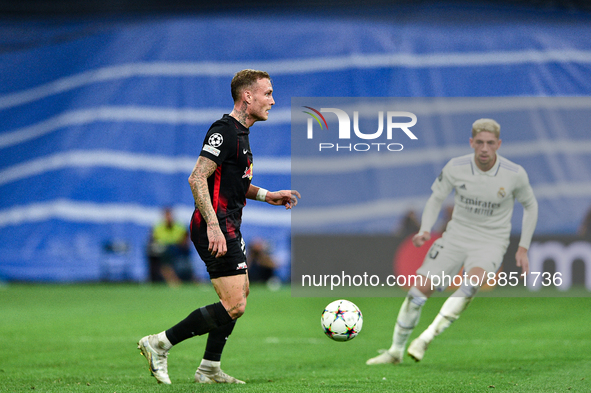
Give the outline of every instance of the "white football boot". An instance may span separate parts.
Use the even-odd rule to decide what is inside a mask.
[[[237,379],[229,375],[224,372],[219,368],[208,370],[201,367],[196,370],[195,376],[195,382],[200,383],[209,383],[207,384],[220,383],[245,384],[245,382]]]
[[[421,361],[429,345],[430,344],[419,337],[414,340],[410,344],[407,352],[409,356],[417,362]]]
[[[139,340],[138,345],[138,349],[140,349],[141,353],[148,361],[150,371],[155,378],[157,379],[158,383],[167,384],[171,384],[167,368],[167,361],[168,351],[161,348],[159,344],[158,335],[150,335]]]
[[[377,356],[366,361],[366,365],[387,364],[400,364],[403,360],[402,352],[391,353],[387,350],[383,349],[378,351],[381,353]]]

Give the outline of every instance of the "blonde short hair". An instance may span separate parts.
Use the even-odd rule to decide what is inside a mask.
[[[482,118],[475,121],[472,126],[472,137],[475,137],[479,133],[483,131],[491,132],[495,135],[497,139],[500,137],[500,126],[495,120],[486,118]]]
[[[240,99],[240,95],[245,88],[249,88],[251,86],[260,79],[271,79],[268,73],[264,71],[249,69],[245,69],[236,73],[233,78],[231,82],[231,92],[234,102],[236,102]]]

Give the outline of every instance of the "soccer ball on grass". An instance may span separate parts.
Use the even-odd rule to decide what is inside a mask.
[[[352,339],[358,335],[362,328],[363,322],[362,314],[358,307],[350,301],[341,299],[332,302],[326,306],[322,314],[321,321],[322,328],[328,337],[336,341],[347,341]]]

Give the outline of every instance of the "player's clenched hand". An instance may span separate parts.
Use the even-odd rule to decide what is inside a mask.
[[[282,190],[280,191],[272,192],[268,192],[265,199],[266,202],[272,205],[285,205],[286,209],[290,209],[297,205],[298,201],[298,198],[302,198],[299,192],[295,190]]]
[[[430,240],[430,233],[428,232],[425,232],[421,233],[417,233],[417,234],[413,236],[412,241],[416,248],[417,247],[421,247],[426,241]]]
[[[516,264],[517,266],[522,268],[522,272],[526,274],[529,273],[529,259],[527,253],[527,249],[523,247],[519,246],[516,255]]]
[[[227,246],[225,237],[220,229],[219,224],[215,223],[216,224],[207,224],[207,234],[209,242],[208,249],[211,253],[211,255],[217,258],[222,256],[226,254],[227,250]]]

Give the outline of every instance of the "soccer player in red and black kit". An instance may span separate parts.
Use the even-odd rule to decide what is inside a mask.
[[[289,209],[296,205],[300,194],[294,190],[269,191],[251,184],[253,172],[253,159],[249,141],[249,128],[257,121],[267,121],[268,112],[275,103],[272,95],[273,89],[270,77],[266,72],[246,69],[236,73],[231,83],[231,90],[234,103],[233,111],[212,124],[206,136],[200,155],[189,180],[196,206],[191,223],[191,238],[201,258],[204,262],[220,301],[197,309],[186,318],[171,328],[158,334],[142,337],[137,346],[148,361],[150,370],[159,383],[171,384],[167,369],[168,352],[172,346],[194,336],[209,333],[203,359],[195,374],[195,381],[201,383],[245,383],[227,374],[220,369],[220,359],[226,340],[233,330],[237,319],[244,314],[249,288],[244,242],[240,232],[242,211],[247,199],[263,201],[273,205],[282,205]]]

